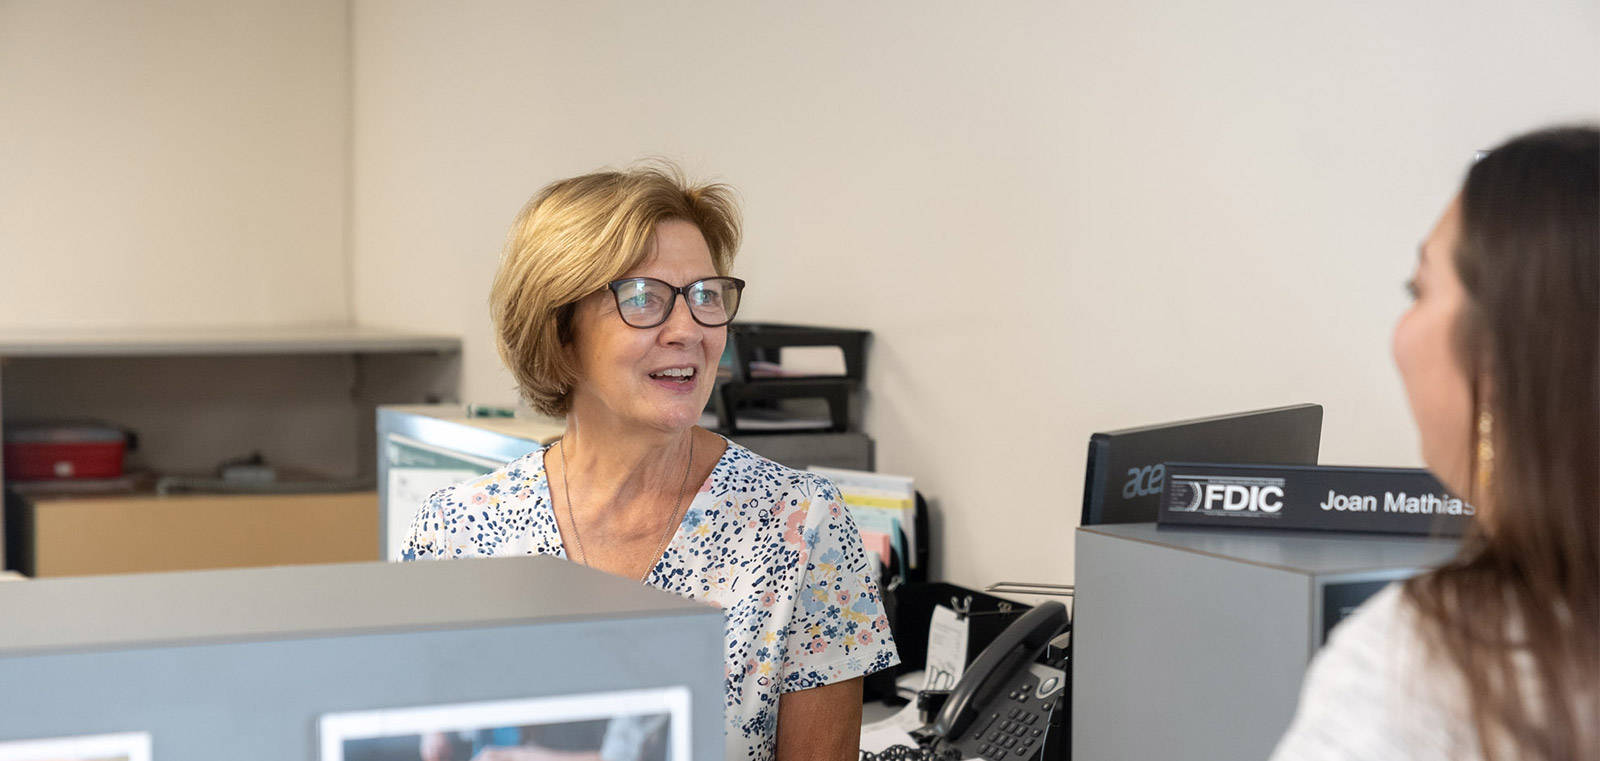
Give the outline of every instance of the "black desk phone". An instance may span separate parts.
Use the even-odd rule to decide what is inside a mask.
[[[1069,726],[1065,719],[1068,686],[1064,660],[1036,663],[1050,641],[1071,627],[1066,607],[1058,602],[1044,602],[1021,616],[988,645],[966,670],[930,726],[914,734],[923,744],[922,758],[979,758],[991,761],[1059,761],[1067,756]]]

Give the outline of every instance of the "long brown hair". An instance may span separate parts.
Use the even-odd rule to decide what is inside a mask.
[[[1484,757],[1496,760],[1507,750],[1521,758],[1590,759],[1600,757],[1600,502],[1600,129],[1574,126],[1521,136],[1492,151],[1470,169],[1461,194],[1462,233],[1454,261],[1467,296],[1458,329],[1461,359],[1476,388],[1479,408],[1489,414],[1488,450],[1479,455],[1479,420],[1469,422],[1476,457],[1473,500],[1489,505],[1453,563],[1408,582],[1405,595],[1417,606],[1434,653],[1462,674]]]

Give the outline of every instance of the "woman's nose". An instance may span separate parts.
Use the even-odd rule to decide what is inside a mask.
[[[674,294],[673,307],[662,327],[660,336],[662,341],[671,344],[687,344],[697,341],[700,336],[700,326],[694,321],[687,297],[683,294]],[[677,303],[680,298],[683,304]]]

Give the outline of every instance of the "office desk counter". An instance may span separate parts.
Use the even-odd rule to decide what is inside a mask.
[[[161,761],[316,759],[318,717],[328,713],[680,686],[689,689],[692,758],[721,759],[723,714],[722,613],[716,609],[553,558],[527,557],[399,564],[370,563],[37,580],[0,585],[0,741],[119,732],[149,732]]]
[[[1162,527],[1150,523],[1084,527],[1077,530],[1073,692],[1074,756],[1080,758],[1175,758],[1198,759],[1266,758],[1293,716],[1304,670],[1334,624],[1382,586],[1448,560],[1458,547],[1456,539],[1315,532]]]

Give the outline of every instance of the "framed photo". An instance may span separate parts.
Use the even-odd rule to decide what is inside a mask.
[[[689,761],[689,691],[683,687],[664,688],[329,714],[320,718],[320,761],[469,761],[480,758],[538,758],[542,753],[593,754],[608,761]]]
[[[15,741],[0,741],[0,761],[152,761],[151,736],[143,732],[108,734]]]

